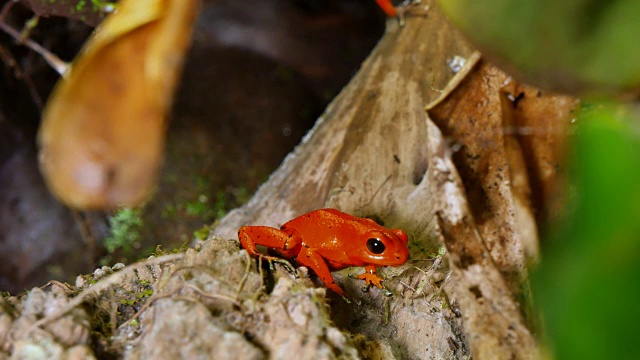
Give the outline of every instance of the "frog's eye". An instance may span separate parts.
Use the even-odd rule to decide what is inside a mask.
[[[377,238],[370,238],[369,240],[368,238],[366,245],[368,250],[372,252],[374,254],[382,254],[385,250],[385,246],[381,240]]]

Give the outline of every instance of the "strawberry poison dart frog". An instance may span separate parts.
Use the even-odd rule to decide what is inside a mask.
[[[247,226],[240,228],[238,235],[241,245],[251,255],[273,260],[278,258],[259,254],[255,245],[265,245],[269,250],[285,258],[292,259],[297,263],[313,270],[328,288],[345,297],[344,291],[335,283],[331,271],[353,266],[365,266],[366,272],[357,278],[381,288],[382,279],[376,273],[375,266],[396,266],[405,263],[409,257],[407,234],[399,229],[388,229],[367,218],[360,218],[332,209],[320,209],[300,216],[286,223],[279,229],[263,226]]]

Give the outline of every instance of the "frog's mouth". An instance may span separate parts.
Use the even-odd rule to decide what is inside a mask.
[[[393,260],[391,264],[388,265],[391,265],[396,266],[401,265],[408,261],[409,257],[409,255],[408,251],[402,252],[398,251],[393,254]]]
[[[398,266],[404,264],[409,259],[409,255],[408,251],[396,251],[390,255],[388,254],[377,255],[369,254],[368,259],[365,260],[373,265],[384,266]]]

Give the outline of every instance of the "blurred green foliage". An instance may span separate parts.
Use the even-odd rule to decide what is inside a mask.
[[[637,343],[640,332],[640,116],[627,107],[603,104],[584,106],[578,120],[569,167],[571,168],[567,215],[547,241],[541,265],[534,277],[534,288],[544,314],[544,326],[548,343],[558,359],[634,359],[640,357]]]
[[[511,72],[523,76],[530,84],[545,88],[578,94],[593,92],[604,92],[627,91],[640,88],[640,42],[638,38],[640,31],[640,1],[634,0],[607,1],[603,0],[517,0],[439,0],[440,5],[449,17],[477,47]]]

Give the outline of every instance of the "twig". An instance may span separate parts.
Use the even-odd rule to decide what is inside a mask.
[[[411,290],[415,293],[418,291],[413,287],[400,280],[399,283],[407,288],[409,288]]]
[[[0,20],[0,29],[15,39],[16,43],[23,44],[42,56],[45,61],[62,76],[68,71],[70,65],[62,60],[54,54],[31,39],[23,38],[19,32],[4,22],[4,16]]]
[[[181,272],[186,270],[191,271],[197,270],[210,275],[214,279],[219,282],[228,286],[231,287],[233,284],[226,279],[222,279],[218,277],[211,267],[201,264],[193,264],[195,265],[183,266],[179,267],[174,270],[168,278],[173,278],[177,274]]]
[[[56,280],[51,280],[44,285],[39,288],[43,289],[49,286],[53,286],[53,285],[57,286],[62,289],[65,293],[65,294],[70,295],[74,293],[74,291],[69,285]]]
[[[259,273],[261,280],[261,288],[265,288],[264,275],[262,267],[262,258],[260,255],[258,258],[258,264]]]
[[[249,253],[245,251],[245,252],[247,256],[247,265],[243,277],[240,282],[236,291],[236,295],[235,296],[236,300],[238,299],[241,292],[247,279],[250,272],[250,267],[252,262]]]
[[[429,111],[434,108],[450,95],[467,76],[475,66],[479,62],[481,58],[481,53],[476,51],[467,59],[464,65],[461,70],[457,72],[454,76],[441,91],[437,91],[441,94],[439,97],[430,103],[425,106],[425,111]]]
[[[150,298],[133,316],[117,328],[121,328],[127,326],[136,319],[147,309],[157,300],[173,296],[175,295],[184,289],[190,289],[194,291],[203,297],[212,299],[223,300],[230,302],[239,308],[243,307],[241,304],[232,298],[224,295],[213,294],[209,294],[202,291],[202,290],[191,284],[184,284],[184,285],[170,292],[165,294],[155,295]],[[198,302],[198,299],[187,298],[194,302]]]
[[[224,300],[230,302],[239,308],[243,308],[242,304],[230,297],[225,295],[213,294],[206,293],[201,289],[192,284],[185,284],[185,285],[181,287],[181,289],[185,289],[186,288],[194,290],[197,293],[201,296],[207,298],[219,300]]]

